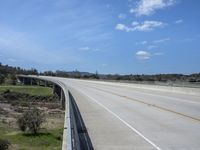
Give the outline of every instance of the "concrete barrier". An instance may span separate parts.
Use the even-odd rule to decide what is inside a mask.
[[[200,88],[194,88],[182,87],[166,86],[156,85],[152,85],[136,84],[121,84],[120,82],[120,86],[124,86],[128,87],[137,88],[151,90],[153,90],[167,92],[171,92],[185,94],[195,95],[200,96]]]

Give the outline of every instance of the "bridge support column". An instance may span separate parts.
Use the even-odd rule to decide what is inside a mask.
[[[61,97],[60,95],[61,105],[62,109],[65,109],[65,97],[64,92],[61,88]]]
[[[53,85],[53,94],[57,95],[59,97],[61,96],[61,92],[60,94],[61,89],[58,85],[54,84]]]
[[[25,78],[22,78],[22,83],[24,86],[25,82]]]
[[[38,78],[37,82],[37,85],[40,86],[40,80]]]
[[[47,81],[44,81],[44,86],[47,87]]]
[[[65,97],[64,92],[61,87],[55,84],[53,84],[53,94],[57,95],[59,97],[60,101],[60,102],[62,109],[65,109]]]
[[[23,85],[32,85],[32,81],[33,82],[30,78],[26,78],[22,77],[23,78],[18,78]]]
[[[30,85],[33,85],[33,79],[31,77],[30,81]]]
[[[53,94],[57,95],[59,97],[60,101],[60,102],[62,109],[65,109],[65,96],[64,92],[61,87],[57,84],[51,83],[53,82],[43,80],[41,79],[37,79],[26,77],[21,76],[23,77],[18,77],[19,81],[24,85],[36,85],[43,86],[47,87],[48,86],[53,88]]]

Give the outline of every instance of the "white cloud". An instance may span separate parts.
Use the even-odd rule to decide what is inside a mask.
[[[141,50],[136,52],[136,57],[141,60],[146,60],[151,58],[151,53],[150,53],[146,51]]]
[[[126,19],[126,14],[120,13],[118,16],[119,19]]]
[[[151,53],[143,50],[139,50],[141,51],[137,51],[136,54],[135,54],[138,59],[143,60],[147,60],[154,56],[160,56],[165,54],[162,52]]]
[[[166,25],[162,22],[158,21],[144,21],[144,22],[140,24],[135,26],[135,28],[134,26],[135,30],[142,31],[149,31],[155,29],[153,28],[162,27]]]
[[[138,25],[140,23],[136,21],[133,21],[132,24],[134,26]]]
[[[115,29],[120,30],[124,30],[125,29],[125,25],[123,24],[117,24],[115,28]]]
[[[81,51],[86,51],[97,52],[101,50],[96,48],[94,49],[95,48],[91,48],[87,46],[88,47],[82,47],[78,49]]]
[[[156,28],[160,28],[165,26],[166,24],[160,21],[145,21],[141,23],[133,22],[131,26],[130,27],[123,24],[117,24],[116,27],[117,30],[120,30],[128,32],[133,31],[150,31]]]
[[[124,31],[128,32],[133,31],[133,28],[127,26],[123,24],[117,24],[115,28],[118,30]]]
[[[153,41],[153,43],[162,43],[170,40],[170,38],[163,38],[165,39],[161,39]]]
[[[136,8],[132,8],[130,9],[130,13],[134,13],[136,16],[140,16],[145,15],[147,16],[152,14],[155,13],[156,10],[163,9],[167,7],[171,6],[175,4],[175,0],[140,0],[137,4]]]
[[[176,24],[180,24],[184,22],[182,21],[184,20],[181,19],[177,20],[174,22]]]
[[[142,41],[141,44],[143,44],[143,45],[148,43],[146,42],[148,41]]]

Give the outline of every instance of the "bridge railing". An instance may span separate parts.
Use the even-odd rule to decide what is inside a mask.
[[[77,136],[76,134],[77,132],[75,127],[77,126],[72,123],[74,123],[73,119],[73,115],[72,115],[69,93],[68,88],[62,83],[58,81],[46,78],[45,79],[41,77],[36,76],[22,75],[17,75],[18,80],[22,80],[21,82],[25,81],[25,79],[27,80],[31,80],[29,83],[33,84],[32,83],[32,80],[32,79],[41,80],[49,82],[53,84],[55,84],[61,88],[61,98],[63,92],[64,96],[65,103],[62,102],[61,104],[64,105],[62,104],[66,105],[62,108],[65,108],[64,126],[63,135],[62,150],[79,150],[80,148],[77,143]],[[75,143],[76,141],[76,145]],[[46,86],[46,83],[45,84]]]

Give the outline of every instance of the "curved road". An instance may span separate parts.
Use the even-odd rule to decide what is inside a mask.
[[[110,150],[114,149],[141,150],[149,150],[154,149],[161,150],[200,150],[200,96],[166,91],[153,90],[149,89],[137,88],[131,86],[125,86],[114,83],[110,84],[103,82],[80,80],[51,77],[42,77],[40,78],[55,80],[61,82],[67,86],[75,99],[84,121],[94,148],[95,149],[105,149]]]

